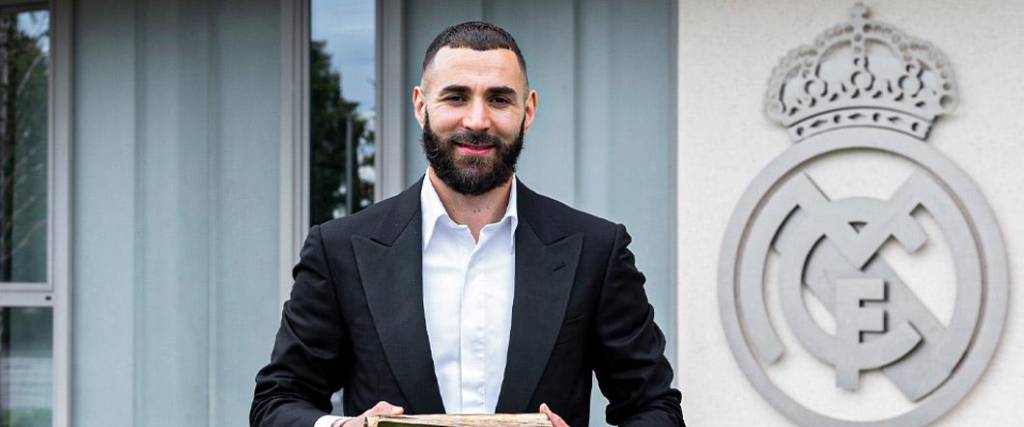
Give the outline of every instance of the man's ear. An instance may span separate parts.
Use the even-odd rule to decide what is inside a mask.
[[[538,99],[537,94],[535,90],[530,90],[526,100],[524,109],[525,115],[523,125],[523,133],[525,134],[530,127],[534,119],[536,111]]]
[[[419,85],[413,88],[412,96],[412,100],[415,116],[422,130],[425,125],[425,113],[426,101],[424,92]]]

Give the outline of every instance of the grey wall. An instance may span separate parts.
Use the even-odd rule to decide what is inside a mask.
[[[236,425],[245,423],[256,370],[267,361],[279,314],[277,258],[278,254],[279,52],[279,1],[80,0],[75,2],[74,37],[73,205],[72,210],[73,296],[72,419],[75,426],[138,425]]]
[[[418,83],[423,55],[432,38],[446,26],[469,20],[488,20],[512,32],[526,58],[531,84],[540,96],[537,117],[526,140],[518,175],[528,187],[578,208],[626,225],[634,239],[631,249],[636,253],[638,266],[648,278],[646,289],[656,311],[656,320],[669,337],[669,359],[674,361],[675,331],[673,266],[675,205],[674,169],[675,123],[675,8],[670,1],[497,1],[465,0],[441,2],[415,1],[405,2],[406,94]],[[420,129],[409,106],[406,110],[406,180],[410,183],[418,179],[426,168],[419,141]],[[605,402],[595,390],[591,419],[592,425],[602,425]]]

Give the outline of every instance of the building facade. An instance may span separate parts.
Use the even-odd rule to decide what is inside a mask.
[[[419,179],[425,168],[410,100],[427,44],[445,26],[469,20],[487,20],[510,30],[522,47],[540,103],[517,173],[527,186],[581,209],[627,225],[658,323],[666,334],[687,421],[694,425],[797,425],[754,387],[741,368],[728,340],[720,291],[722,248],[735,207],[763,169],[793,145],[786,128],[772,124],[763,111],[772,71],[789,51],[846,19],[852,2],[779,1],[412,1],[55,0],[48,2],[0,1],[5,28],[31,35],[47,61],[46,94],[32,98],[46,107],[46,123],[18,127],[45,130],[46,139],[31,140],[45,152],[46,174],[28,178],[30,190],[4,189],[0,218],[7,218],[34,193],[48,200],[35,222],[13,222],[14,235],[0,230],[0,273],[11,270],[0,287],[0,412],[0,425],[237,425],[246,423],[256,371],[267,362],[303,234],[311,224],[346,214],[398,192]],[[928,41],[943,51],[955,73],[959,105],[934,123],[925,143],[956,163],[988,202],[1005,246],[1009,289],[1022,265],[1024,195],[1018,163],[1024,160],[1015,71],[1024,61],[1020,23],[1024,4],[910,0],[866,3],[871,16]],[[1018,295],[1010,289],[998,346],[979,381],[936,425],[1011,425],[1024,411],[1012,401],[1020,377]],[[913,288],[934,311],[951,311],[957,296],[946,252],[936,248],[922,264],[891,249],[879,252],[910,282],[935,285]],[[877,420],[912,411],[916,402],[878,403],[892,391],[878,378],[864,376],[862,394],[823,393],[808,406],[852,420]],[[809,174],[856,188],[882,188],[906,176],[881,155],[857,156],[851,166],[828,160]],[[798,391],[836,382],[830,367],[812,362],[786,371]],[[33,246],[4,248],[37,222],[46,230]],[[603,426],[604,402],[595,385],[591,423]],[[14,161],[32,156],[7,145]],[[46,15],[45,25],[28,18]]]

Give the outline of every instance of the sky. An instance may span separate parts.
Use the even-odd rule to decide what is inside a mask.
[[[358,110],[363,114],[372,115],[375,107],[375,44],[375,4],[373,0],[312,0],[311,39],[319,41],[327,41],[326,50],[331,56],[332,69],[340,71],[342,78],[342,94],[345,99],[359,102]]]

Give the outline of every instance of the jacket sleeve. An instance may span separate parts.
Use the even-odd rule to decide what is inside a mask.
[[[628,248],[631,238],[622,225],[617,225],[613,248],[610,254],[594,325],[596,337],[591,354],[595,354],[595,373],[601,390],[610,402],[606,410],[606,417],[609,424],[632,427],[651,426],[683,426],[680,391],[671,388],[673,371],[664,355],[665,337],[654,321],[654,313],[643,288],[646,277],[635,268],[634,256]]]
[[[347,382],[348,368],[352,359],[350,338],[344,323],[326,258],[320,228],[313,226],[300,253],[300,260],[293,271],[294,284],[289,300],[285,304],[270,363],[257,373],[254,398],[250,413],[251,426],[312,427],[316,420],[331,410],[330,395]]]

